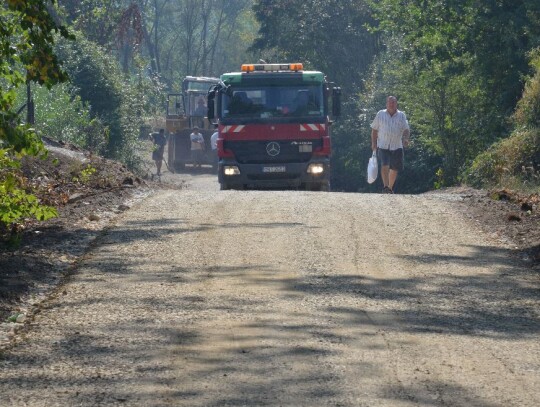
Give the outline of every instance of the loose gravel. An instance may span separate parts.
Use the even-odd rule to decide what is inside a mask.
[[[122,213],[94,245],[64,285],[25,321],[12,346],[0,357],[0,406],[331,406],[540,406],[539,274],[509,254],[510,247],[483,232],[454,209],[454,203],[438,196],[321,193],[294,191],[219,191],[213,174],[172,175],[187,185],[183,190],[160,190]]]

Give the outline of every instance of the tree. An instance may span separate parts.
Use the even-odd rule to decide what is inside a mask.
[[[540,44],[540,7],[535,0],[445,0],[441,1],[409,0],[399,3],[392,0],[371,1],[376,16],[379,21],[379,28],[388,33],[403,36],[404,43],[409,45],[405,57],[416,62],[421,62],[418,67],[429,69],[429,64],[435,60],[447,62],[447,74],[451,75],[464,68],[461,62],[463,58],[470,58],[471,64],[468,68],[473,69],[478,77],[484,78],[487,91],[492,93],[495,104],[499,105],[507,115],[512,111],[522,90],[522,81],[521,76],[529,71],[526,53]]]
[[[140,162],[136,155],[139,130],[148,112],[155,113],[155,105],[160,106],[164,104],[160,98],[161,90],[160,83],[144,73],[140,65],[138,72],[128,75],[124,75],[116,58],[108,54],[103,48],[92,42],[85,39],[82,34],[77,33],[77,42],[59,42],[57,52],[70,76],[71,80],[82,100],[89,106],[92,117],[97,118],[106,126],[109,135],[105,153],[107,157],[117,159],[128,165],[131,169],[136,170]]]
[[[92,115],[100,118],[109,129],[110,135],[106,151],[107,157],[118,158],[122,145],[123,134],[122,129],[122,117],[121,110],[123,94],[123,77],[120,71],[119,66],[115,58],[109,55],[99,46],[91,41],[85,39],[82,34],[78,33],[75,41],[59,41],[56,50],[63,64],[71,79],[71,83],[75,86],[82,100],[90,106]]]
[[[258,28],[251,9],[255,0],[176,0],[60,0],[60,16],[88,39],[96,43],[117,57],[125,74],[134,76],[143,60],[147,65],[149,75],[167,84],[171,90],[176,89],[185,75],[206,76],[215,76],[238,65],[246,60],[244,56]]]
[[[68,83],[56,84],[50,90],[43,86],[32,86],[32,96],[35,106],[35,127],[41,135],[45,135],[49,138],[70,143],[90,151],[96,154],[102,154],[108,140],[108,131],[98,118],[92,118],[89,105],[84,103],[74,87]],[[17,105],[23,105],[27,97],[27,93],[25,87],[19,87],[18,92]]]
[[[124,74],[129,74],[130,62],[133,58],[133,54],[139,50],[143,41],[143,35],[146,40],[151,57],[150,61],[153,75],[159,74],[159,66],[156,62],[156,57],[154,51],[154,45],[149,37],[141,15],[139,7],[133,2],[122,14],[119,24],[117,36],[120,58]]]
[[[130,0],[58,0],[58,6],[60,10],[60,14],[66,24],[76,31],[82,32],[87,39],[107,49],[111,50],[115,48],[118,30],[118,25],[121,18],[122,14],[132,1]]]
[[[526,53],[538,38],[538,26],[534,24],[540,14],[537,2],[524,0],[516,1],[499,0],[495,1],[459,0],[430,1],[414,0],[398,3],[392,0],[371,1],[376,16],[379,21],[378,28],[385,33],[386,42],[394,40],[400,41],[399,60],[394,60],[394,71],[399,67],[403,85],[399,87],[416,120],[417,140],[442,158],[442,167],[437,171],[442,184],[451,185],[459,180],[459,174],[474,157],[495,141],[507,135],[509,130],[507,119],[514,107],[523,85],[520,77],[527,73]]]
[[[45,154],[44,147],[36,133],[27,125],[22,125],[15,110],[16,87],[34,81],[49,87],[68,78],[60,67],[58,60],[52,50],[55,32],[66,38],[70,37],[65,27],[57,25],[51,16],[49,9],[53,3],[43,0],[37,0],[30,2],[19,0],[9,0],[0,5],[0,174],[0,226],[4,229],[27,217],[33,217],[40,220],[56,215],[56,211],[52,208],[40,205],[36,197],[26,190],[24,178],[18,171],[21,157],[27,154],[38,155]],[[21,73],[21,68],[25,68],[26,74]]]
[[[530,53],[531,65],[535,74],[527,79],[525,89],[513,116],[514,129],[511,136],[498,142],[477,156],[472,164],[464,173],[465,178],[468,183],[478,187],[491,187],[497,185],[502,185],[527,189],[537,192],[540,190],[540,47]]]
[[[254,8],[257,18],[261,26],[258,37],[250,49],[254,52],[258,52],[263,59],[276,59],[302,62],[307,66],[323,71],[333,80],[343,85],[345,94],[349,94],[362,87],[364,77],[373,59],[379,49],[379,35],[368,32],[367,25],[375,24],[366,1],[345,0],[259,0]]]

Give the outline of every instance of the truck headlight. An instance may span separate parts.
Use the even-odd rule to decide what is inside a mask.
[[[236,166],[224,166],[223,171],[224,175],[230,176],[235,175],[239,175],[240,173],[240,171],[238,167]]]
[[[320,174],[324,172],[324,165],[319,163],[313,163],[308,166],[307,171],[308,173],[316,175],[316,174]]]

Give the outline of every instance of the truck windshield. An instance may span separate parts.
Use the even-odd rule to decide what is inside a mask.
[[[215,81],[204,81],[188,80],[184,80],[183,85],[184,92],[185,91],[193,91],[208,92],[209,89],[218,82],[217,78]]]
[[[228,119],[259,119],[283,118],[317,118],[324,117],[324,108],[322,86],[289,86],[251,87],[234,88],[232,95],[223,95],[222,104],[222,117]]]
[[[195,92],[188,92],[187,97],[187,104],[189,108],[187,110],[191,116],[206,116],[207,112],[207,93]]]

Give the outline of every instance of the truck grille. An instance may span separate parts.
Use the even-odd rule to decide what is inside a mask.
[[[280,148],[279,154],[272,156],[267,153],[267,145],[272,141],[226,141],[223,148],[232,150],[238,162],[242,164],[260,164],[283,163],[295,163],[308,162],[312,156],[312,152],[300,152],[301,149],[305,149],[305,141],[283,140],[277,141]],[[313,150],[322,146],[322,139],[310,140]]]

